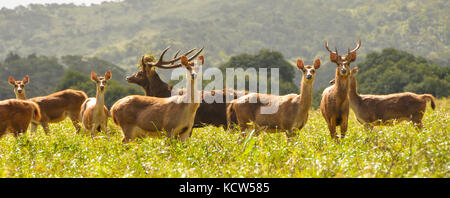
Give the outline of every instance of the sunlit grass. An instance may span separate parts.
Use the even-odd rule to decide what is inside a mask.
[[[51,124],[51,133],[47,136],[40,127],[36,133],[29,132],[16,139],[10,135],[0,138],[0,177],[449,177],[449,125],[450,99],[439,100],[435,112],[428,106],[424,120],[424,129],[418,132],[411,123],[403,122],[391,127],[377,127],[372,131],[368,131],[356,121],[352,112],[347,135],[339,144],[331,139],[326,124],[318,110],[311,111],[307,125],[289,142],[284,133],[274,134],[263,133],[257,137],[251,136],[242,138],[239,134],[211,126],[195,129],[191,139],[185,142],[163,138],[159,139],[146,138],[126,144],[121,143],[122,135],[120,130],[110,122],[111,134],[102,134],[92,137],[86,133],[76,134],[71,122],[67,120],[59,124]]]

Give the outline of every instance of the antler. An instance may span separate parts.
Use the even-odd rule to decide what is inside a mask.
[[[338,51],[336,46],[335,48],[335,51],[331,51],[328,46],[328,41],[326,41],[325,44],[326,49],[331,53],[333,53],[337,55],[338,55]]]
[[[348,48],[348,53],[351,53],[356,51],[360,48],[361,44],[361,40],[360,39],[357,43],[356,49],[355,47],[354,49],[350,51],[350,48]]]
[[[148,62],[149,65],[158,67],[163,68],[168,68],[166,69],[175,68],[181,66],[181,64],[177,65],[173,65],[175,62],[181,59],[181,55],[180,57],[177,57],[180,51],[180,50],[177,51],[173,58],[169,61],[164,61],[163,58],[165,54],[168,50],[171,47],[167,47],[161,54],[157,62],[156,63]],[[182,55],[182,56],[186,56],[196,50],[197,49],[193,48]],[[193,56],[198,56],[199,53],[197,53],[197,54]],[[198,51],[201,52],[202,50]]]
[[[202,47],[198,52],[189,58],[188,57],[188,61],[192,61],[194,59],[203,51],[204,47]],[[175,65],[171,64],[169,68],[176,68],[181,66],[182,64],[180,63]],[[190,52],[194,50],[195,48],[192,50],[188,52]],[[181,57],[180,57],[177,59],[181,59]]]

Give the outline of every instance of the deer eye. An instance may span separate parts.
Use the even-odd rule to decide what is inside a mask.
[[[314,73],[315,73],[315,70],[312,70],[309,72]]]

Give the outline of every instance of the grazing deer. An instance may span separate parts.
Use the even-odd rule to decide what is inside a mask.
[[[98,132],[102,131],[106,133],[107,131],[107,124],[109,112],[107,108],[104,104],[104,100],[107,83],[111,78],[111,72],[108,70],[103,77],[99,77],[95,72],[91,72],[91,80],[96,83],[96,98],[89,98],[85,100],[81,107],[80,117],[83,124],[85,128],[91,132],[91,135],[95,135]]]
[[[37,125],[41,124],[45,132],[48,133],[49,131],[48,123],[54,123],[62,121],[67,117],[70,118],[78,133],[80,129],[79,120],[79,115],[81,108],[82,103],[86,100],[87,96],[83,91],[69,89],[61,91],[45,96],[37,97],[29,99],[29,100],[37,103],[40,109],[41,115],[40,121],[33,120],[31,124],[31,131],[36,131]],[[20,81],[16,81],[11,76],[9,79],[10,84],[14,85],[14,90],[17,99],[27,100],[25,93],[24,85],[29,82],[28,76],[25,76],[24,80]]]
[[[356,73],[358,72],[358,68],[356,67],[352,69],[350,77],[350,93],[349,91],[350,106],[356,116],[358,121],[366,127],[370,129],[377,125],[386,124],[391,124],[393,120],[401,121],[408,120],[412,121],[420,130],[423,126],[422,119],[426,109],[427,100],[431,102],[431,106],[434,111],[435,107],[435,102],[434,97],[430,94],[425,94],[419,95],[414,93],[408,92],[383,95],[358,95]]]
[[[298,58],[297,65],[298,69],[302,71],[303,75],[300,87],[301,87],[300,95],[295,94],[291,94],[280,96],[268,94],[252,93],[241,97],[230,102],[227,109],[228,124],[233,124],[230,118],[235,117],[241,130],[247,129],[247,123],[253,122],[258,128],[264,128],[269,132],[281,132],[285,131],[289,138],[295,135],[293,131],[295,128],[302,129],[306,123],[308,118],[308,114],[312,101],[312,89],[315,76],[315,71],[320,68],[320,60],[316,59],[313,66],[309,65],[305,66],[302,60]],[[278,103],[278,111],[272,114],[262,114],[261,109],[262,107],[271,105],[271,103]],[[257,101],[256,103],[252,103],[252,101]]]
[[[217,126],[227,126],[226,107],[227,109],[227,97],[235,99],[248,93],[247,91],[239,91],[232,89],[221,89],[223,90],[202,91],[202,101],[196,115],[194,123],[194,127],[202,127],[206,124]],[[162,61],[164,55],[169,48],[166,48],[161,54],[157,63],[153,63],[151,59],[145,56],[142,57],[139,64],[142,65],[142,69],[134,74],[130,75],[125,79],[130,83],[134,83],[144,88],[146,96],[163,97],[170,97],[172,92],[173,87],[162,81],[155,69],[157,67],[166,68],[166,69],[179,67],[182,64],[173,65],[170,67],[164,67],[164,65],[172,64],[179,60],[179,57],[177,58],[179,51],[176,53],[171,61]],[[213,97],[217,97],[222,98],[223,103],[217,102],[207,103],[204,98]],[[187,60],[191,61],[203,50],[203,49],[203,48]],[[190,50],[182,55],[186,56],[195,50],[195,48]]]
[[[180,141],[186,141],[190,136],[194,122],[195,115],[197,110],[200,105],[200,94],[197,89],[197,74],[194,68],[194,63],[189,61],[186,56],[181,56],[181,65],[187,69],[186,90],[183,95],[177,95],[167,98],[160,98],[148,96],[142,96],[136,95],[128,96],[117,101],[111,108],[111,114],[115,124],[121,127],[124,134],[124,143],[139,137],[149,136],[156,137],[162,136],[160,131],[165,131],[168,138],[178,137]],[[198,60],[203,66],[204,60],[203,56],[199,56]],[[162,64],[156,64],[159,66]]]
[[[337,139],[336,132],[336,127],[340,125],[341,138],[344,138],[347,130],[348,125],[349,103],[349,98],[348,98],[350,79],[349,81],[350,69],[350,64],[356,60],[356,52],[360,47],[361,41],[358,42],[356,48],[352,50],[348,49],[348,54],[341,57],[338,53],[337,48],[335,48],[335,52],[330,50],[328,46],[328,42],[326,40],[325,45],[326,49],[330,52],[330,60],[337,65],[335,75],[335,79],[334,84],[324,90],[322,94],[322,98],[321,102],[320,107],[321,112],[326,121],[332,138]]]
[[[39,121],[41,118],[40,109],[38,105],[34,102],[30,101],[15,99],[7,99],[9,100],[0,101],[0,137],[1,137],[8,132],[12,132],[16,138],[19,134],[25,133],[31,121],[32,120]]]

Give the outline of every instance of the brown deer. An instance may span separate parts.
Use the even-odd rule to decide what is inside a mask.
[[[332,138],[337,139],[336,132],[336,127],[340,125],[340,131],[341,133],[340,138],[344,138],[347,130],[348,125],[349,103],[349,98],[348,98],[350,79],[349,81],[350,69],[350,64],[356,60],[356,52],[360,47],[361,41],[358,42],[356,47],[352,50],[348,49],[348,54],[341,57],[338,53],[337,48],[335,48],[335,51],[331,51],[328,46],[328,42],[326,40],[325,45],[326,49],[330,52],[330,60],[337,65],[335,73],[335,79],[334,84],[324,90],[322,94],[322,98],[321,102],[320,107],[321,112],[324,118],[327,123],[330,134]]]
[[[97,76],[96,72],[91,72],[91,80],[96,83],[96,98],[89,98],[85,100],[81,107],[80,117],[83,124],[84,128],[90,131],[92,136],[99,132],[104,131],[106,134],[107,130],[107,124],[109,112],[107,108],[104,104],[104,100],[107,83],[111,78],[111,73],[108,69],[103,78],[102,76]]]
[[[221,89],[223,90],[202,91],[202,101],[195,118],[194,127],[202,127],[206,124],[210,124],[216,126],[227,126],[226,107],[227,109],[227,97],[230,98],[235,99],[248,93],[247,91],[239,91],[232,89]],[[158,63],[151,62],[153,61],[144,55],[139,62],[142,66],[141,70],[127,77],[126,80],[130,83],[134,83],[144,88],[146,96],[163,97],[170,97],[173,87],[162,81],[158,74],[154,68],[159,67]],[[217,97],[222,98],[223,103],[217,102],[207,103],[204,98],[213,97]],[[171,61],[165,61],[168,63],[172,64],[178,60],[177,56],[179,52],[179,50]],[[169,48],[167,48],[160,54],[159,60],[162,60],[164,55]],[[203,49],[203,48],[190,58],[189,61],[195,58]],[[195,50],[195,47],[184,54],[186,56]],[[178,64],[177,65],[173,65],[169,68],[175,68],[182,65]],[[160,61],[160,64],[164,62]]]
[[[367,128],[372,129],[374,126],[384,124],[392,124],[393,120],[401,121],[408,120],[412,121],[420,130],[423,126],[422,121],[426,108],[427,101],[431,101],[431,106],[434,111],[435,107],[435,102],[434,97],[430,94],[425,94],[419,95],[414,93],[408,92],[383,95],[359,95],[357,89],[357,82],[356,75],[358,71],[357,67],[352,69],[350,77],[350,93],[349,91],[350,106],[357,118],[357,120]]]
[[[177,95],[167,98],[160,98],[148,96],[142,96],[136,95],[128,96],[117,101],[111,108],[111,114],[115,124],[121,127],[124,135],[123,141],[127,142],[136,138],[148,136],[155,137],[161,137],[161,130],[166,132],[166,136],[170,138],[177,137],[182,141],[186,141],[190,136],[194,122],[195,115],[197,110],[200,105],[200,94],[197,89],[197,74],[194,68],[194,63],[189,61],[186,56],[181,56],[181,65],[187,69],[186,90],[183,95]],[[198,60],[202,65],[204,61],[203,56],[199,56]],[[160,63],[155,65],[159,66],[164,65]]]
[[[79,120],[79,115],[81,108],[82,103],[86,100],[87,96],[83,91],[68,89],[66,90],[60,91],[46,96],[42,96],[29,99],[29,100],[37,103],[40,109],[41,115],[40,121],[33,120],[31,124],[31,131],[36,131],[37,126],[39,123],[47,134],[49,131],[48,123],[54,123],[62,121],[67,117],[70,118],[78,133],[80,129]],[[24,85],[29,82],[29,78],[27,76],[21,81],[16,81],[11,76],[9,79],[10,84],[14,85],[14,90],[17,99],[27,100],[25,93]]]
[[[0,137],[11,131],[16,138],[18,135],[26,132],[31,120],[39,121],[41,118],[40,109],[38,105],[34,102],[30,101],[15,99],[7,99],[9,100],[0,101]]]
[[[313,66],[309,65],[305,66],[302,60],[298,58],[297,65],[298,69],[302,71],[303,75],[300,87],[301,87],[300,95],[295,94],[291,94],[280,96],[268,94],[252,93],[241,97],[230,102],[227,109],[227,116],[229,124],[233,124],[230,117],[235,117],[241,130],[246,130],[251,122],[259,128],[265,128],[267,132],[286,132],[286,134],[289,138],[295,135],[293,131],[295,128],[302,129],[306,123],[308,118],[308,114],[312,101],[312,89],[316,70],[320,68],[320,60],[316,59]],[[278,111],[272,114],[263,114],[261,110],[262,107],[271,105],[272,104],[278,104]],[[257,101],[255,103],[251,101]]]

